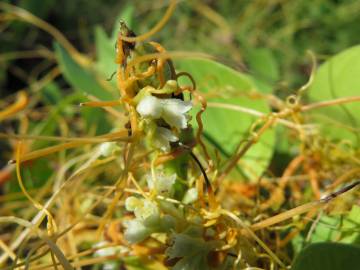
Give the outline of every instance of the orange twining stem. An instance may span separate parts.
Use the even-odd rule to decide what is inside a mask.
[[[89,107],[112,107],[117,106],[121,104],[121,101],[117,100],[115,101],[93,101],[80,103],[80,106]]]
[[[28,97],[25,91],[20,91],[17,96],[16,102],[13,104],[4,109],[5,110],[0,111],[0,121],[1,121],[17,113],[25,108],[28,103]]]
[[[321,195],[318,180],[318,175],[315,169],[314,168],[310,168],[308,171],[308,175],[309,173],[311,187],[314,194],[314,196],[316,199],[320,199]]]
[[[265,210],[271,207],[275,204],[277,205],[281,205],[283,203],[284,199],[284,193],[283,191],[287,184],[289,180],[289,179],[296,171],[304,161],[305,159],[304,155],[299,155],[293,159],[285,170],[279,182],[279,186],[275,189],[269,199],[261,204],[260,207],[261,210]]]
[[[214,58],[210,55],[203,53],[194,52],[182,51],[164,51],[166,52],[156,53],[151,53],[139,56],[135,58],[128,62],[126,67],[125,70],[125,77],[129,77],[130,72],[132,71],[134,66],[138,65],[144,62],[155,60],[163,59],[165,60],[170,59],[185,58],[199,58],[212,59]]]
[[[157,73],[160,84],[160,88],[161,87],[165,86],[164,67],[166,63],[170,69],[171,75],[171,79],[175,79],[176,77],[176,72],[173,64],[170,59],[166,60],[167,59],[158,59],[157,64]],[[150,41],[149,44],[153,46],[159,53],[165,53],[166,51],[159,43]]]
[[[188,149],[182,148],[180,147],[169,153],[158,155],[157,159],[156,157],[155,165],[157,166],[161,164],[165,163],[171,160],[173,160],[187,152],[188,152]]]
[[[279,240],[278,247],[282,248],[282,247],[286,246],[289,242],[299,234],[306,225],[310,222],[317,212],[317,210],[316,209],[312,209],[306,214],[304,218],[301,219],[301,224],[297,225],[297,227],[293,228],[285,237],[285,238]]]
[[[86,145],[86,144],[99,143],[94,141],[85,140],[83,141],[76,141],[64,143],[31,152],[24,155],[20,158],[19,157],[19,162],[23,162],[35,159],[55,153],[64,150]],[[109,141],[129,141],[134,137],[128,137],[128,132],[127,130],[123,130],[121,131],[112,133],[104,135],[98,136],[95,137],[97,138],[104,139],[104,142]],[[15,163],[16,161],[11,159],[10,163]]]
[[[207,107],[207,102],[205,98],[197,91],[196,90],[196,83],[193,77],[187,72],[180,72],[176,74],[176,79],[177,81],[179,77],[184,76],[188,77],[190,80],[192,84],[192,86],[185,86],[182,90],[181,92],[184,92],[186,90],[190,91],[194,96],[196,100],[198,100],[201,104],[201,110],[196,113],[196,120],[198,125],[198,129],[196,135],[196,142],[199,143],[202,148],[203,151],[208,162],[208,164],[212,164],[209,161],[211,160],[210,156],[203,141],[202,142],[201,136],[203,132],[203,128],[202,115],[205,111]]]
[[[123,48],[122,50],[123,45],[123,41],[119,38],[117,40],[117,45],[116,54],[115,63],[119,65],[123,63],[124,63],[125,54],[124,53]]]
[[[207,102],[205,98],[199,93],[195,90],[191,93],[193,93],[195,97],[201,104],[201,110],[196,113],[196,119],[198,126],[198,130],[196,134],[196,140],[201,146],[206,157],[208,161],[211,160],[210,156],[203,141],[202,142],[201,136],[203,132],[203,128],[202,115],[205,111],[207,107]]]

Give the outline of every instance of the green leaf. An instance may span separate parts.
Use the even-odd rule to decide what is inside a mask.
[[[261,90],[268,93],[272,91],[271,85],[276,82],[279,78],[279,66],[271,50],[266,48],[257,48],[249,50],[247,57],[249,64],[251,72],[253,73],[256,80],[255,81],[259,88]]]
[[[360,245],[360,206],[354,205],[349,213],[345,215],[335,215],[337,216],[326,215],[322,216],[320,220],[316,224],[315,229],[310,236],[308,236],[308,231],[305,231],[301,234],[294,238],[292,242],[295,252],[298,253],[305,245],[310,243],[331,242],[339,242],[339,243]],[[311,226],[309,224],[308,228],[309,230]]]
[[[89,70],[85,69],[78,64],[68,53],[68,52],[57,43],[54,44],[57,59],[60,65],[61,71],[63,72],[64,76],[69,83],[77,90],[81,90],[83,93],[90,94],[102,100],[114,100],[114,95],[107,90],[103,88],[97,80],[95,74]]]
[[[348,216],[344,221],[344,226],[343,224],[344,233],[343,231],[341,242],[344,243],[348,243],[355,244],[360,246],[360,206],[356,205],[354,205],[351,210]]]
[[[99,26],[98,25],[95,29],[95,42],[96,46],[97,60],[96,67],[99,72],[100,73],[106,77],[104,78],[109,78],[117,69],[117,67],[115,61],[115,48],[114,43],[112,43],[110,39],[105,32],[104,29]]]
[[[317,71],[313,84],[309,90],[308,94],[311,102],[316,102],[330,100],[343,97],[359,96],[360,90],[360,46],[356,46],[342,52],[325,62]],[[347,139],[359,144],[360,140],[359,136],[360,124],[360,102],[346,103],[348,104],[339,105],[318,109],[311,114],[318,122],[321,126],[324,134],[325,135],[338,140]]]
[[[292,266],[291,270],[334,270],[354,269],[358,269],[360,262],[360,248],[355,246],[343,244],[333,243],[316,243],[318,244],[313,244],[305,248],[298,256]]]
[[[200,92],[208,94],[207,102],[218,102],[250,108],[263,113],[269,113],[270,109],[268,105],[264,100],[258,99],[250,99],[247,94],[256,91],[251,78],[219,63],[210,60],[200,59],[186,59],[177,62],[179,70],[189,72],[194,78],[197,84],[197,87]],[[217,108],[209,106],[203,115],[205,136],[211,144],[226,156],[228,157],[234,153],[241,141],[249,138],[249,131],[252,124],[256,121],[257,117],[236,111],[222,108]],[[267,167],[272,156],[274,147],[275,133],[273,129],[269,129],[262,135],[257,143],[251,147],[247,153],[241,160],[240,166],[247,176],[253,179],[261,174]],[[193,124],[195,125],[195,113],[198,107],[193,110]],[[180,83],[185,84],[190,82],[184,80]]]

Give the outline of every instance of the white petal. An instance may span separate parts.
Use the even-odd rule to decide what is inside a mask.
[[[161,102],[164,108],[164,110],[168,110],[171,111],[176,114],[183,114],[189,111],[192,107],[192,103],[188,101],[184,101],[180,99],[177,99],[174,98],[170,99],[161,99]]]
[[[151,174],[148,174],[145,176],[146,180],[149,190],[155,189],[154,188],[153,178]]]
[[[136,108],[137,112],[143,117],[149,117],[155,119],[157,119],[161,117],[162,111],[162,105],[159,99],[155,97],[150,95],[143,98],[139,103]]]
[[[149,218],[155,218],[159,217],[159,210],[156,203],[153,202],[149,200],[143,200],[143,205],[139,207],[136,207],[134,213],[137,219],[144,221],[145,220]]]
[[[166,100],[161,100],[162,105],[163,103],[163,108],[162,117],[169,125],[178,129],[178,130],[183,129],[187,127],[187,119],[185,113],[190,110],[192,106],[190,102],[185,102],[181,100],[177,99],[164,99]]]
[[[161,127],[157,127],[154,136],[153,143],[155,147],[160,149],[165,152],[168,152],[170,149],[170,143],[168,142],[174,142],[178,141],[178,137],[173,134],[169,129]]]
[[[126,229],[124,233],[125,239],[131,243],[135,243],[140,242],[147,238],[151,233],[151,231],[144,226],[141,222],[141,221],[134,219],[136,220],[128,220],[123,222],[123,224],[126,228]]]
[[[189,204],[195,202],[198,198],[198,192],[196,188],[190,188],[192,189],[188,189],[183,198],[182,202],[186,204]]]
[[[186,117],[182,114],[175,114],[170,111],[166,111],[168,112],[163,112],[162,117],[165,121],[168,124],[173,127],[174,127],[179,130],[181,129],[185,129],[187,126],[187,121]]]
[[[171,142],[175,142],[178,141],[179,138],[171,132],[172,131],[166,128],[161,127],[157,127],[157,135],[160,136],[164,137],[166,139]]]
[[[128,197],[125,201],[125,207],[127,211],[134,211],[137,207],[141,207],[143,204],[141,200],[135,197],[131,196],[132,197]]]
[[[176,174],[173,174],[169,176],[163,175],[158,175],[156,179],[157,181],[155,187],[156,185],[156,191],[160,193],[161,194],[170,192],[171,189],[176,180],[177,176]]]
[[[163,151],[164,152],[168,152],[170,149],[170,145],[169,141],[166,138],[158,136],[156,138],[155,136],[152,142],[154,147]]]

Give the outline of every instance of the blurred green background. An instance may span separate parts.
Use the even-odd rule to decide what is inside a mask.
[[[310,73],[310,62],[304,52],[310,48],[321,61],[347,48],[359,43],[360,1],[352,0],[302,0],[292,1],[274,0],[270,1],[264,0],[243,1],[223,0],[185,1],[180,1],[173,16],[164,29],[152,38],[160,42],[169,50],[182,50],[206,52],[216,56],[218,60],[234,68],[252,74],[273,88],[278,95],[285,96],[291,90],[305,83]],[[134,31],[139,34],[147,31],[157,23],[169,1],[107,0],[100,1],[94,0],[61,1],[49,0],[27,0],[17,1],[3,0],[3,2],[14,4],[29,11],[58,28],[80,51],[95,56],[94,39],[94,27],[99,24],[110,34],[120,15],[128,18]],[[0,85],[2,97],[28,85],[30,81],[38,77],[53,64],[41,58],[11,59],[8,52],[31,50],[46,47],[52,49],[52,37],[43,31],[23,22],[7,22],[2,20],[1,26],[0,59]]]

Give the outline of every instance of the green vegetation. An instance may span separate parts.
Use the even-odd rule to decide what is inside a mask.
[[[356,269],[360,263],[360,207],[359,203],[360,165],[360,49],[356,31],[360,22],[360,3],[356,1],[227,1],[66,1],[61,5],[55,1],[25,0],[13,5],[8,1],[0,2],[0,98],[0,269],[166,269],[185,270],[208,269],[331,269]]]

